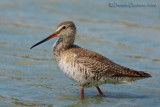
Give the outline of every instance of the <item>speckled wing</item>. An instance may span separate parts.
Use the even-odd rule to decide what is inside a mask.
[[[82,72],[86,72],[86,76],[88,72],[91,73],[96,76],[101,75],[101,76],[112,77],[149,77],[150,75],[141,71],[136,71],[122,66],[115,63],[101,55],[95,52],[91,51],[81,48],[75,46],[75,48],[73,48],[70,50],[69,51],[73,53],[74,53],[75,57],[74,59],[75,61],[76,62],[84,66],[86,71],[82,71]],[[82,70],[84,70],[83,68]]]

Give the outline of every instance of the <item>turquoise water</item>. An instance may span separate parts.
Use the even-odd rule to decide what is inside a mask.
[[[154,7],[109,7],[108,4],[114,2],[105,0],[99,1],[76,1],[72,0],[68,1],[61,0],[57,1],[47,0],[0,0],[0,106],[57,106],[55,107],[64,106],[100,106],[98,107],[114,106],[118,107],[123,106],[141,106],[156,107],[160,106],[160,78],[159,80],[160,72],[160,7],[158,1],[151,1],[157,5]],[[31,50],[29,48],[55,31],[57,25],[61,22],[68,20],[74,21],[77,27],[77,33],[76,44],[102,54],[117,63],[134,69],[146,71],[152,75],[152,78],[144,79],[132,84],[126,84],[116,85],[108,84],[100,86],[103,92],[107,97],[104,98],[99,96],[97,90],[94,88],[85,89],[85,99],[83,105],[80,99],[80,87],[74,82],[67,78],[64,74],[58,67],[54,59],[52,51],[52,44],[57,40],[55,39],[51,40]],[[146,4],[151,2],[147,1],[137,1],[138,3],[142,3]],[[129,1],[123,0],[124,3],[130,3]],[[119,3],[115,1],[114,3]]]

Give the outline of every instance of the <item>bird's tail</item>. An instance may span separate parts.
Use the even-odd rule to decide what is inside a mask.
[[[150,74],[143,71],[139,71],[128,68],[124,67],[126,68],[123,69],[129,72],[130,72],[130,76],[133,77],[141,77],[145,78],[152,77]]]
[[[136,72],[139,76],[140,77],[146,77],[144,78],[153,77],[151,75],[142,71],[135,71],[135,74]]]

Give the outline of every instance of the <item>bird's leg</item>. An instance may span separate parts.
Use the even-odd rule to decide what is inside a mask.
[[[81,87],[81,100],[85,99],[84,98],[84,87]]]
[[[101,96],[106,97],[102,92],[100,88],[98,86],[96,87],[98,91]]]

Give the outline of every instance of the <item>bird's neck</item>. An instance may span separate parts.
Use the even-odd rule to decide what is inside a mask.
[[[75,37],[69,37],[65,38],[65,39],[60,37],[55,43],[53,47],[54,56],[56,60],[57,61],[58,61],[60,57],[63,52],[64,51],[72,47],[73,43],[74,43]]]

